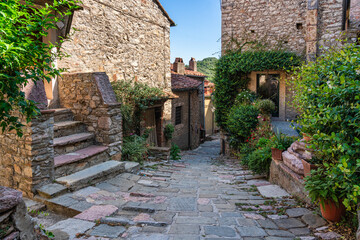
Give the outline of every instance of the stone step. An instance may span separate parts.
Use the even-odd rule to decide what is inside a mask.
[[[73,114],[71,110],[66,108],[61,108],[57,109],[52,109],[55,110],[54,117],[54,122],[68,121],[72,121],[74,118]]]
[[[125,172],[130,173],[137,173],[140,169],[140,164],[136,162],[134,162],[124,161],[125,165]]]
[[[54,125],[54,137],[57,138],[66,136],[79,133],[82,133],[86,131],[86,125],[79,121],[63,121],[61,122],[55,122]]]
[[[107,153],[108,147],[91,145],[89,147],[70,153],[58,156],[54,158],[55,172],[55,178],[57,178],[69,175],[82,170],[89,167],[99,164],[108,160],[109,156]]]
[[[62,177],[55,180],[58,183],[62,184],[72,191],[80,189],[97,183],[115,176],[125,171],[125,163],[111,160],[91,167],[75,173],[68,176]]]
[[[62,185],[54,183],[52,183],[44,186],[37,190],[38,194],[42,197],[48,199],[50,199],[61,195],[67,192],[67,188]]]
[[[63,137],[55,138],[54,139],[54,148],[55,156],[58,156],[64,154],[73,152],[81,149],[86,148],[94,144],[94,134],[85,132],[86,133],[79,133]]]
[[[290,152],[286,151],[282,153],[283,161],[286,166],[296,173],[303,176],[304,174],[304,168],[301,160],[296,157],[296,156],[291,154]]]

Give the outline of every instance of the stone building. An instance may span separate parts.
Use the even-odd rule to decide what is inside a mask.
[[[177,144],[180,148],[184,150],[197,148],[200,144],[202,139],[205,137],[204,96],[204,85],[205,75],[197,71],[196,63],[195,59],[192,58],[189,63],[189,68],[185,68],[185,64],[181,58],[177,58],[172,67],[172,91],[179,97],[175,99],[174,98],[172,103],[173,107],[172,112],[172,122],[175,127],[175,130],[173,138],[173,143]]]
[[[58,194],[67,190],[77,189],[124,171],[124,163],[119,161],[121,157],[122,133],[120,107],[110,83],[119,79],[134,80],[144,82],[151,86],[162,88],[171,93],[170,51],[170,26],[175,25],[158,0],[109,1],[84,0],[80,10],[67,17],[65,22],[57,23],[58,29],[51,30],[48,36],[43,38],[43,42],[55,42],[69,32],[71,24],[79,31],[70,32],[72,40],[63,43],[62,50],[71,55],[69,58],[59,59],[54,63],[60,68],[66,68],[67,72],[62,77],[43,84],[29,85],[26,93],[29,99],[40,100],[43,105],[41,115],[25,126],[24,137],[20,138],[11,132],[0,136],[0,185],[21,190],[28,198],[40,193],[47,197],[46,191],[50,189]],[[171,121],[171,100],[166,103],[156,107],[160,109],[161,130],[165,121]]]
[[[350,41],[356,41],[358,36],[359,24],[359,0],[281,0],[261,1],[239,0],[222,0],[222,51],[235,48],[234,42],[246,42],[254,40],[259,40],[268,44],[270,48],[272,47],[276,48],[280,46],[285,49],[299,54],[305,56],[308,60],[312,60],[321,54],[321,46],[328,46],[336,43],[336,39],[348,37]],[[268,69],[269,71],[251,73],[249,88],[257,93],[263,85],[272,86],[272,93],[279,110],[274,117],[280,120],[291,119],[295,118],[297,114],[288,104],[292,98],[292,94],[285,83],[287,77],[284,72]]]

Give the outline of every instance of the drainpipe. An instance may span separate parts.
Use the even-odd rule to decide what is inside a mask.
[[[188,148],[191,149],[191,90],[189,90],[188,93]]]

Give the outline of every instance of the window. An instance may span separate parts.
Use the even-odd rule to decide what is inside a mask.
[[[175,118],[175,125],[178,125],[182,123],[182,106],[178,106],[180,107],[176,107]]]
[[[349,26],[350,18],[350,0],[343,0],[343,13],[342,26],[342,30],[347,30]]]

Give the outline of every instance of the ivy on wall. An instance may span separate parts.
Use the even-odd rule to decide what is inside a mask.
[[[278,70],[288,70],[295,66],[300,66],[302,61],[301,57],[294,53],[282,50],[247,50],[249,51],[239,52],[240,51],[229,52],[220,58],[216,65],[216,72],[214,81],[216,90],[214,94],[216,109],[216,121],[221,128],[225,128],[225,124],[229,112],[239,91],[246,89],[250,80],[247,75],[253,71]]]

